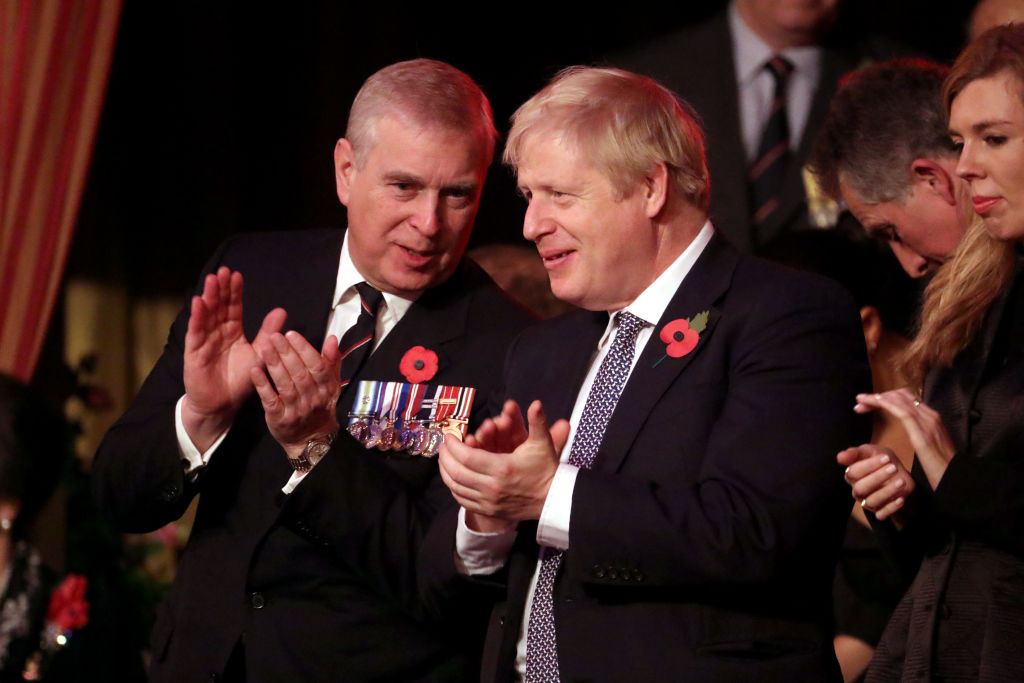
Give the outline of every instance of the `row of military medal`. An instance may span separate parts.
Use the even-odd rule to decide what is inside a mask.
[[[432,457],[436,456],[446,434],[452,434],[461,441],[465,436],[475,393],[475,388],[441,385],[413,384],[405,382],[361,381],[358,385],[347,428],[348,433],[366,448]]]

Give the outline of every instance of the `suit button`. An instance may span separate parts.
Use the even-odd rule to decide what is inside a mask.
[[[634,580],[641,583],[644,579],[643,573],[639,570],[633,570],[632,575]]]
[[[265,599],[261,592],[253,592],[249,597],[250,606],[254,609],[262,609],[265,605]]]
[[[504,628],[505,624],[505,617],[503,616],[499,618],[499,626],[503,628]]]
[[[165,502],[172,502],[179,496],[180,492],[179,488],[174,485],[168,485],[163,487],[160,493],[160,498]]]
[[[607,573],[608,578],[612,580],[618,579],[619,575],[616,569],[614,568],[610,568]]]
[[[593,565],[592,570],[593,574],[598,578],[604,578],[605,574],[604,568],[599,565]]]

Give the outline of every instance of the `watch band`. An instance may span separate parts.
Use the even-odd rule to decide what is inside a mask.
[[[311,470],[329,450],[336,436],[337,432],[333,432],[326,435],[315,437],[309,439],[302,453],[296,457],[289,457],[288,461],[292,468],[297,472],[305,473]]]

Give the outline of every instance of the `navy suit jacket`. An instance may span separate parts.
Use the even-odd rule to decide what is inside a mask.
[[[635,365],[609,423],[592,470],[580,471],[573,494],[568,548],[553,591],[561,680],[817,681],[840,677],[832,649],[830,587],[850,499],[834,454],[869,437],[869,423],[852,412],[854,394],[871,386],[857,309],[848,295],[832,282],[744,256],[715,235],[677,291]],[[523,406],[541,398],[549,420],[569,417],[608,315],[583,311],[530,328],[516,339],[505,365],[506,392]],[[512,681],[514,653],[528,588],[538,555],[535,522],[521,525],[506,571],[507,597],[493,612],[484,658],[483,680]],[[709,320],[694,351],[680,358],[667,358],[657,332],[668,322],[709,310]],[[439,563],[452,554],[453,521],[449,516],[447,546],[434,558]],[[441,591],[444,572],[438,570],[429,584]]]
[[[436,459],[403,457],[365,450],[346,434],[282,504],[281,488],[292,473],[281,448],[268,433],[259,399],[252,395],[239,412],[226,439],[194,482],[184,476],[174,431],[174,404],[183,393],[183,340],[189,312],[187,305],[172,327],[166,349],[129,410],[109,431],[95,459],[94,488],[98,501],[127,531],[149,531],[180,517],[195,495],[200,494],[194,526],[170,596],[159,615],[153,636],[153,680],[196,681],[220,675],[236,643],[243,637],[249,680],[462,680],[476,665],[475,640],[457,641],[459,633],[427,624],[414,587],[418,545],[437,511],[455,505],[439,477]],[[447,282],[423,294],[374,352],[356,378],[405,381],[398,370],[401,357],[411,346],[422,345],[438,353],[439,368],[431,383],[475,386],[478,390],[471,426],[483,418],[509,340],[528,323],[528,316],[502,294],[476,265],[465,261]],[[289,312],[287,324],[316,346],[325,336],[343,236],[341,229],[248,235],[229,240],[208,263],[205,273],[225,265],[245,275],[243,322],[247,338],[253,339],[266,312],[279,305]],[[339,400],[339,414],[348,412],[351,391]]]

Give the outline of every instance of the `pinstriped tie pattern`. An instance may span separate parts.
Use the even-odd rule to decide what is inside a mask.
[[[785,95],[788,79],[794,69],[792,63],[776,54],[765,64],[765,68],[771,73],[775,81],[775,89],[770,113],[764,129],[755,162],[749,171],[748,180],[750,188],[755,229],[766,221],[777,208],[790,156],[790,144]]]
[[[631,366],[638,334],[648,323],[628,312],[616,313],[617,332],[608,353],[603,360],[586,401],[572,445],[568,462],[582,469],[590,469],[594,463],[608,423],[621,394]],[[528,683],[559,682],[559,671],[553,608],[553,585],[563,557],[563,551],[545,547],[540,549],[542,562],[532,600],[527,635],[527,658],[526,679]]]
[[[361,300],[361,308],[356,321],[345,333],[339,343],[339,349],[342,357],[341,376],[341,388],[347,386],[362,366],[372,347],[376,316],[380,305],[383,299],[381,292],[364,282],[354,285]]]

